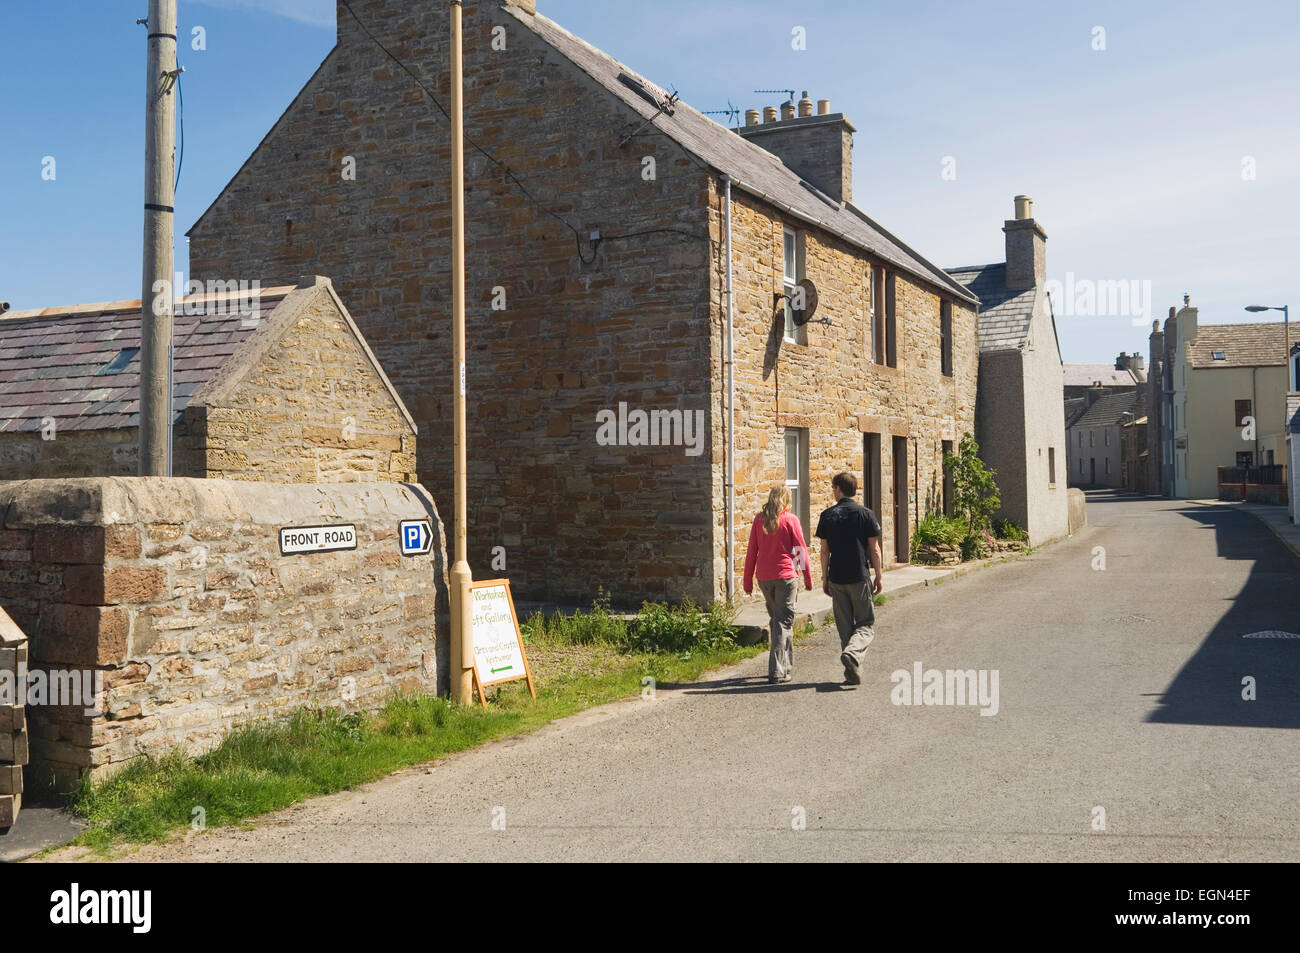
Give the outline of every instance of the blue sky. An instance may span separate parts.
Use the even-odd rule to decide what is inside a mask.
[[[1047,234],[1049,279],[1151,283],[1153,318],[1190,293],[1204,324],[1258,319],[1241,311],[1245,303],[1299,304],[1300,212],[1300,5],[1289,3],[923,2],[664,0],[652,3],[539,0],[540,11],[701,109],[774,105],[783,97],[753,94],[758,88],[808,89],[856,124],[854,202],[932,260],[946,268],[1002,260],[1002,221],[1011,216],[1013,195],[1027,193]],[[133,22],[148,10],[145,0],[4,0],[0,17],[6,52],[0,60],[0,223],[0,296],[17,308],[139,297],[142,196],[144,29]],[[335,0],[180,0],[181,32],[205,29],[206,50],[184,46],[185,149],[176,224],[182,234],[213,200],[333,45]],[[1066,362],[1105,361],[1121,351],[1147,350],[1140,317],[1067,314],[1058,300],[1058,327]],[[807,50],[792,49],[796,26],[807,34]],[[55,180],[41,179],[46,156],[55,158]],[[184,237],[180,238],[176,266],[185,270]],[[942,177],[946,156],[956,178]]]

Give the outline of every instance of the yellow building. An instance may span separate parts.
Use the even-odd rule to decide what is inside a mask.
[[[1286,453],[1284,412],[1286,408],[1288,347],[1283,322],[1199,326],[1197,308],[1184,306],[1173,319],[1177,335],[1174,356],[1171,432],[1174,495],[1180,498],[1203,499],[1220,497],[1220,477],[1225,484],[1285,484]]]

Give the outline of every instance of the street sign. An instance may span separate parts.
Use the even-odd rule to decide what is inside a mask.
[[[430,554],[433,538],[432,522],[428,519],[402,520],[399,525],[399,538],[402,556],[416,556]]]
[[[527,679],[529,690],[535,699],[536,694],[528,665],[507,579],[472,583],[470,590],[472,635],[474,658],[474,673],[482,703],[486,707],[485,687],[518,679]]]
[[[284,527],[279,530],[279,539],[281,555],[287,555],[357,549],[355,524],[337,524],[335,525],[296,527]]]

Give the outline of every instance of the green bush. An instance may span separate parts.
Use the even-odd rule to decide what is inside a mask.
[[[558,612],[548,617],[538,611],[520,627],[526,643],[548,642],[554,644],[577,645],[605,645],[626,646],[629,638],[629,626],[627,621],[613,614],[610,609],[610,594],[601,588],[590,612],[578,610],[571,617]]]
[[[987,554],[987,549],[984,537],[980,534],[970,534],[960,541],[962,561],[984,558]]]
[[[1027,532],[1018,526],[1015,522],[1008,519],[994,521],[993,527],[994,536],[999,539],[1026,542],[1028,538]]]
[[[713,650],[733,644],[732,622],[736,611],[724,602],[714,602],[703,611],[689,599],[674,607],[658,603],[644,603],[640,614],[631,624],[629,646],[632,651],[681,653],[697,650]]]
[[[953,491],[953,509],[974,534],[989,530],[991,514],[999,508],[1001,503],[994,473],[987,468],[979,456],[979,446],[970,433],[965,433],[960,442],[957,454],[946,454],[943,463],[945,469],[951,476]]]
[[[912,557],[916,558],[921,547],[946,544],[957,545],[969,531],[961,520],[933,513],[919,521],[913,532],[912,539]]]

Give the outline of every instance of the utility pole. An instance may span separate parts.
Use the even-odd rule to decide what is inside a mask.
[[[177,0],[149,0],[146,96],[144,230],[140,374],[139,445],[139,472],[141,476],[170,476],[169,433],[171,424],[170,361],[172,334],[173,288],[175,109],[174,87],[177,81]]]
[[[450,594],[452,625],[450,686],[453,701],[462,704],[473,704],[473,646],[470,597],[472,575],[467,559],[466,396],[465,250],[462,9],[460,0],[451,0],[451,158],[453,324],[453,345],[455,526],[454,562],[450,576]]]

